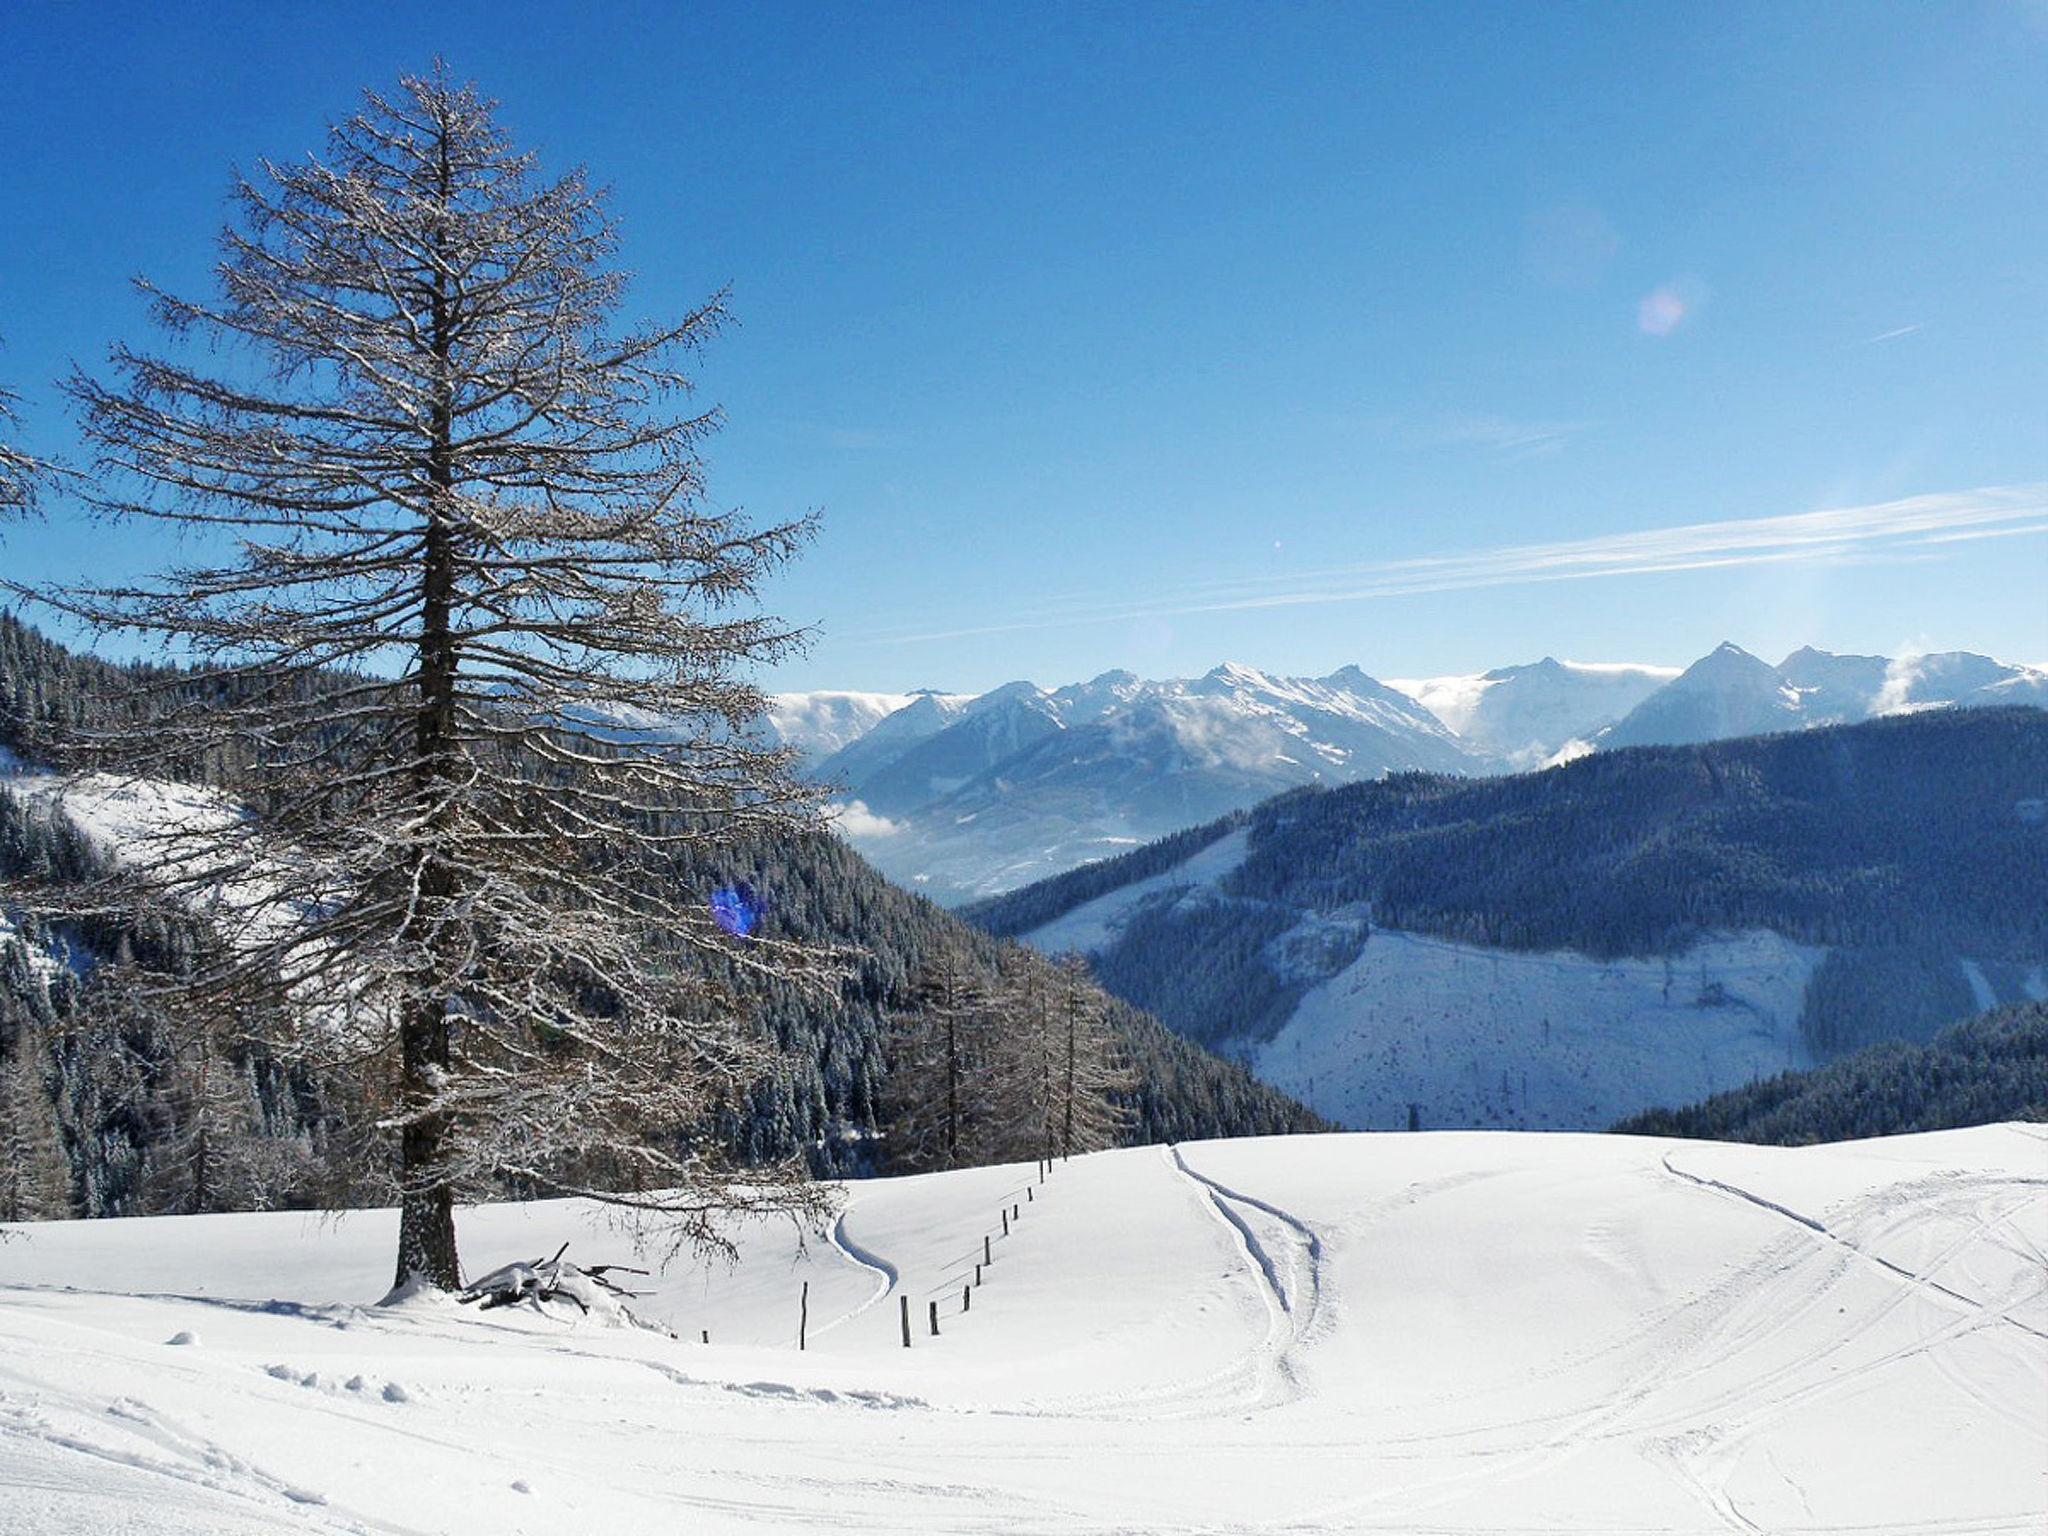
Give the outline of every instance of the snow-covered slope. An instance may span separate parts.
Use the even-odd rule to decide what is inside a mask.
[[[2037,712],[1944,711],[1696,749],[1636,749],[1525,776],[1354,785],[1275,801],[1130,857],[977,907],[975,921],[1048,952],[1083,949],[1110,990],[1191,1038],[1234,1057],[1336,1122],[1362,1130],[1421,1125],[1592,1130],[1651,1107],[1681,1104],[1880,1039],[1921,1040],[1975,1010],[2021,1001],[2044,958],[2031,918],[2048,892],[2038,795],[2048,769],[2048,719]]]
[[[1825,951],[1763,931],[1707,939],[1676,957],[1604,960],[1566,952],[1528,954],[1382,929],[1365,943],[1356,961],[1303,996],[1284,1028],[1250,1057],[1255,1073],[1339,1124],[1365,1129],[1400,1128],[1413,1110],[1421,1126],[1496,1126],[1513,1129],[1598,1128],[1649,1108],[1691,1103],[1727,1088],[1813,1064],[1799,1024],[1807,987]]]
[[[41,1226],[0,1248],[0,1530],[12,1536],[287,1532],[1322,1532],[2035,1533],[2046,1523],[2048,1146],[2033,1126],[1791,1150],[1599,1137],[1438,1134],[1200,1143],[1079,1158],[1036,1185],[1029,1165],[855,1186],[839,1229],[801,1249],[784,1228],[747,1230],[737,1268],[679,1269],[652,1281],[641,1311],[678,1335],[424,1301],[365,1308],[388,1276],[391,1213],[176,1218]],[[587,1259],[623,1256],[623,1240],[577,1209],[530,1204],[466,1214],[462,1233],[473,1270],[572,1246]],[[809,1349],[794,1348],[800,1291],[809,1284]],[[985,1235],[994,1261],[963,1311]]]

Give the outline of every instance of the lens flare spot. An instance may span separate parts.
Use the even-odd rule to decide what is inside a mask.
[[[763,904],[749,883],[742,881],[719,889],[713,893],[710,904],[714,921],[721,930],[735,937],[750,938],[758,931],[764,910]]]
[[[1645,335],[1659,337],[1671,335],[1686,320],[1689,310],[1685,299],[1673,289],[1667,287],[1658,289],[1647,295],[1638,303],[1638,329]]]

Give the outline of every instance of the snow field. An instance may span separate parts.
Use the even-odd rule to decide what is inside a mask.
[[[383,1308],[394,1217],[283,1214],[43,1224],[0,1247],[0,1532],[490,1531],[1421,1532],[2038,1532],[2048,1512],[2048,1143],[2039,1127],[2012,1126],[1808,1149],[1473,1132],[1194,1143],[1077,1158],[1038,1186],[1031,1164],[855,1185],[836,1231],[801,1242],[781,1223],[744,1228],[738,1266],[672,1265],[637,1310],[680,1335],[421,1298]],[[543,1203],[466,1211],[460,1229],[472,1272],[571,1245],[586,1262],[627,1257],[627,1240],[587,1207]],[[987,1232],[994,1259],[967,1315],[957,1309]],[[795,1352],[796,1297],[810,1283],[811,1348]],[[912,1304],[913,1348],[899,1340],[902,1297]],[[941,1337],[926,1333],[929,1300],[941,1301]],[[1021,1207],[1007,1241],[996,1212]]]
[[[1410,1102],[1418,1105],[1423,1127],[1454,1125],[1548,1130],[1597,1128],[1653,1106],[1689,1103],[1749,1081],[1813,1064],[1799,1025],[1806,989],[1826,951],[1762,930],[1711,937],[1676,957],[1605,960],[1567,951],[1535,953],[1480,947],[1392,929],[1376,929],[1352,964],[1305,995],[1283,1029],[1250,1056],[1256,1075],[1345,1126],[1369,1129],[1403,1128]]]

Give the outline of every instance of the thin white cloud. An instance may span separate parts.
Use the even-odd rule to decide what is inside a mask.
[[[1614,579],[1663,573],[1792,564],[1861,564],[1934,559],[1927,546],[1980,538],[2028,536],[2048,532],[2048,483],[1933,494],[1846,508],[1658,528],[1575,540],[1503,546],[1455,554],[1202,582],[1139,604],[1107,596],[1076,598],[1024,612],[1002,621],[942,628],[867,631],[841,637],[846,643],[897,645],[1200,614],[1363,602],[1384,598],[1573,580]]]
[[[1513,458],[1560,452],[1570,438],[1588,429],[1589,423],[1573,421],[1526,421],[1489,415],[1447,417],[1437,425],[1432,441],[1447,447],[1470,447]]]
[[[1892,329],[1864,338],[1862,345],[1875,345],[1900,339],[1920,332],[1924,327],[1920,324],[1911,324]]]

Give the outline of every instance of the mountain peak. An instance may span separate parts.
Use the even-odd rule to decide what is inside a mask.
[[[1234,661],[1226,661],[1205,674],[1201,681],[1227,687],[1262,687],[1269,683],[1268,675],[1256,669]]]
[[[1731,641],[1724,641],[1706,656],[1692,664],[1684,675],[1690,677],[1732,675],[1755,673],[1774,673],[1776,669]]]
[[[1345,664],[1319,681],[1329,686],[1348,691],[1362,689],[1378,692],[1384,686],[1356,664]]]

